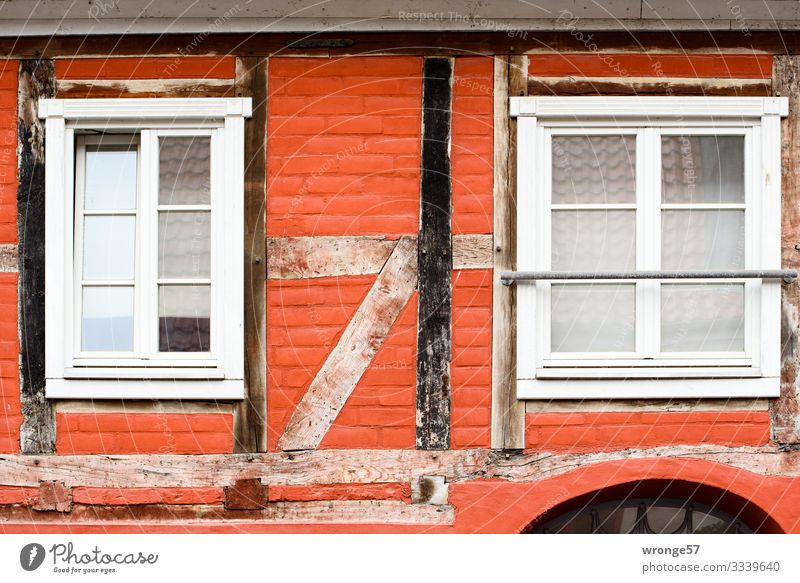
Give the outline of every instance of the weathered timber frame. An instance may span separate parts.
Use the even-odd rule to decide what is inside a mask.
[[[53,60],[24,60],[19,63],[18,98],[18,160],[19,182],[17,197],[17,214],[19,249],[19,276],[18,280],[20,345],[20,397],[23,420],[20,430],[21,452],[28,454],[54,453],[55,449],[55,418],[52,403],[45,398],[45,175],[44,121],[38,117],[39,99],[55,96],[55,68]]]
[[[524,430],[525,404],[516,397],[516,290],[502,284],[500,277],[502,272],[516,269],[516,205],[516,193],[517,161],[516,150],[517,120],[509,116],[508,109],[509,97],[527,95],[527,57],[523,56],[495,57],[494,86],[494,250],[492,346],[492,412],[491,447],[497,449],[522,449],[524,445]]]
[[[416,433],[417,449],[448,449],[450,445],[450,420],[451,398],[450,364],[452,349],[452,291],[451,272],[453,264],[453,255],[451,231],[452,195],[450,149],[453,69],[453,60],[444,58],[425,58],[423,66],[421,172],[420,201],[420,227],[418,245],[419,298],[417,348]]]
[[[253,106],[252,117],[245,121],[244,234],[244,400],[237,402],[234,409],[234,452],[267,452],[266,411],[267,404],[266,319],[266,286],[267,268],[266,245],[266,195],[268,59],[255,57],[245,57],[236,59],[236,77],[235,88],[237,97],[252,97]]]

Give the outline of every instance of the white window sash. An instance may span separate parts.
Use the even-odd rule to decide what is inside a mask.
[[[745,268],[776,269],[780,267],[780,116],[788,114],[786,98],[561,98],[511,98],[511,115],[517,117],[518,155],[518,220],[518,271],[550,270],[551,237],[550,226],[551,151],[550,134],[637,134],[636,270],[660,269],[661,247],[660,238],[662,203],[652,195],[661,190],[661,135],[745,135]],[[740,396],[776,396],[779,392],[780,283],[773,280],[724,280],[744,284],[745,346],[742,352],[660,353],[661,282],[641,279],[636,284],[636,353],[550,353],[550,282],[517,283],[517,385],[519,398],[656,398]],[[743,205],[708,205],[712,208],[739,208]],[[676,379],[686,379],[685,388],[676,389]],[[591,205],[601,208],[623,205]]]

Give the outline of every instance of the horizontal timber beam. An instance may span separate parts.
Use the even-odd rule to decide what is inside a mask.
[[[610,452],[555,455],[547,452],[513,453],[483,449],[440,451],[410,450],[320,450],[290,453],[204,455],[84,455],[78,456],[0,455],[0,486],[37,487],[42,481],[58,481],[69,487],[81,486],[108,488],[214,487],[232,484],[239,479],[257,478],[270,485],[290,485],[409,482],[421,476],[443,476],[448,483],[490,478],[519,482],[532,482],[556,476],[593,464],[653,458],[706,460],[762,475],[800,477],[800,452],[783,452],[771,447],[730,447],[701,445],[697,446],[671,446],[640,450],[632,449]]]

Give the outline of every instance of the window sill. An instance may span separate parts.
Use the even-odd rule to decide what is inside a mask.
[[[573,377],[569,379],[517,379],[517,398],[535,400],[568,399],[656,399],[733,398],[776,397],[780,395],[780,377],[736,378],[686,378],[630,379],[577,379]]]
[[[75,379],[51,378],[46,380],[46,398],[51,399],[165,399],[198,400],[202,399],[215,400],[239,400],[244,398],[244,381],[240,379],[124,379],[117,378],[101,379]]]
[[[614,379],[690,379],[741,378],[762,378],[761,368],[744,366],[705,366],[703,367],[597,367],[587,368],[565,367],[554,367],[536,368],[536,379],[593,379],[597,380]]]

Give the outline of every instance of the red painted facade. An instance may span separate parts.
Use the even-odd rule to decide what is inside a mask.
[[[392,240],[419,233],[422,58],[412,56],[286,57],[269,60],[266,228],[267,237],[378,236]],[[800,479],[752,472],[702,460],[649,458],[605,461],[527,483],[484,479],[449,484],[449,503],[456,509],[453,526],[366,525],[174,525],[144,524],[136,531],[365,532],[520,532],[530,521],[575,497],[604,488],[655,479],[703,485],[707,492],[727,492],[732,505],[741,498],[766,531],[800,532]],[[293,412],[375,281],[374,275],[267,281],[267,444],[272,453]],[[682,445],[763,446],[770,443],[772,423],[768,410],[735,410],[725,407],[717,411],[529,412],[525,419],[525,448],[530,451],[575,454]],[[322,442],[320,449],[414,450],[418,300],[414,293]],[[226,454],[234,452],[234,418],[229,406],[218,413],[126,411],[124,402],[115,411],[89,412],[89,402],[84,413],[70,407],[56,415],[56,454]],[[454,59],[452,118],[453,235],[490,235],[493,231],[494,147],[494,59],[483,56],[459,56]],[[485,449],[491,447],[492,399],[492,269],[452,270],[452,355],[450,364],[452,449]],[[529,75],[545,77],[722,77],[732,79],[768,79],[773,59],[767,55],[612,55],[613,67],[603,54],[546,54],[530,56]],[[57,80],[234,79],[234,57],[57,59]],[[19,352],[17,274],[0,272],[0,454],[20,452]],[[0,245],[17,241],[17,61],[7,60],[0,70]],[[74,506],[223,505],[223,484],[213,488],[116,489],[76,486],[71,491]],[[369,500],[411,501],[409,483],[275,485],[268,488],[268,501]],[[67,525],[0,525],[0,531],[131,531],[130,525]],[[0,486],[0,505],[35,506],[38,489]]]

